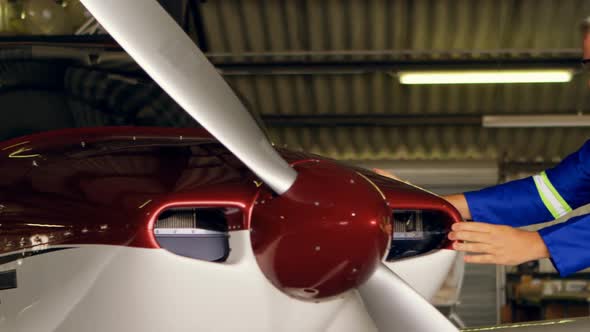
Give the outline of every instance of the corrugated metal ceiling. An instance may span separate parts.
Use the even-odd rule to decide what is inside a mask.
[[[496,68],[532,63],[536,66],[553,65],[575,66],[580,54],[579,22],[590,13],[590,1],[576,0],[278,0],[192,1],[183,0],[195,20],[187,25],[201,47],[226,76],[227,80],[243,98],[250,109],[272,119],[304,116],[315,125],[299,123],[277,125],[271,120],[270,133],[276,143],[340,159],[358,160],[407,159],[499,159],[511,161],[554,161],[574,150],[589,136],[586,129],[482,129],[479,123],[461,122],[459,117],[487,114],[587,113],[590,108],[590,93],[586,86],[586,74],[577,73],[571,83],[558,84],[410,86],[400,85],[395,71],[406,66],[474,65]],[[353,126],[337,126],[329,121],[340,116],[355,116],[359,119],[386,117],[416,117],[412,125],[396,126],[366,123]],[[177,0],[162,1],[182,20],[185,16]],[[432,123],[439,117],[446,117],[445,124]],[[186,126],[186,121],[164,124]]]
[[[574,113],[590,109],[590,92],[587,87],[585,75],[578,75],[568,84],[502,84],[458,85],[401,85],[396,77],[387,72],[352,75],[290,75],[268,76],[255,75],[227,77],[228,82],[247,100],[251,107],[264,115],[357,114],[409,114],[458,113],[473,114],[484,113],[488,114],[505,113]]]
[[[579,58],[581,37],[577,25],[590,11],[590,2],[581,0],[448,0],[387,1],[383,0],[271,1],[202,1],[199,9],[206,38],[199,41],[212,60],[222,68],[229,64],[254,65],[256,70],[227,76],[228,81],[247,101],[250,107],[263,115],[306,116],[373,115],[431,115],[537,113],[585,113],[590,107],[585,75],[579,73],[569,84],[548,84],[413,86],[400,85],[394,71],[385,70],[363,71],[363,63],[367,66],[401,60],[428,63],[444,61],[481,60],[494,64],[491,68],[500,68],[514,60],[556,59],[554,63]],[[482,129],[479,125],[380,127],[335,127],[273,126],[270,133],[277,143],[307,150],[340,159],[461,159],[556,160],[573,150],[589,137],[585,129]],[[353,64],[359,72],[319,71],[305,71],[305,63]],[[273,64],[303,63],[303,67],[282,75],[273,70]]]
[[[575,33],[578,24],[590,10],[590,2],[582,0],[370,0],[352,0],[298,1],[280,0],[264,1],[260,0],[216,1],[201,2],[200,8],[207,39],[207,51],[211,53],[228,53],[233,56],[231,60],[240,59],[239,54],[246,52],[325,51],[375,51],[408,50],[455,52],[457,57],[466,52],[498,50],[530,50],[533,54],[551,50],[578,48],[579,35]],[[368,57],[375,60],[378,56]],[[347,59],[356,59],[350,55]]]

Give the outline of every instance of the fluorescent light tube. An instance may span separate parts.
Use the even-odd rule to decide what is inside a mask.
[[[401,84],[474,84],[497,83],[559,83],[571,81],[573,73],[572,69],[552,69],[548,70],[479,70],[457,71],[402,71],[398,73]]]
[[[590,115],[514,115],[500,116],[492,115],[490,116],[483,116],[482,122],[482,126],[486,128],[524,128],[547,127],[590,127]]]

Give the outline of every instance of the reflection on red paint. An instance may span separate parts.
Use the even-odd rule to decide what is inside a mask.
[[[383,257],[389,241],[389,234],[376,225],[376,220],[389,220],[390,211],[380,193],[364,178],[353,171],[329,161],[300,163],[295,167],[298,172],[298,178],[292,188],[282,196],[276,197],[270,192],[263,190],[258,199],[259,204],[254,207],[251,220],[252,243],[257,262],[268,279],[277,287],[293,297],[310,300],[333,296],[358,286],[368,279]],[[355,218],[349,219],[351,206],[355,207]]]
[[[102,244],[154,248],[159,248],[153,234],[153,224],[161,211],[172,207],[219,206],[240,208],[240,218],[228,218],[229,231],[251,228],[254,254],[265,275],[280,289],[293,296],[312,299],[335,295],[365,281],[384,255],[391,231],[390,216],[393,209],[426,209],[443,211],[450,216],[450,222],[461,221],[458,212],[441,198],[398,181],[382,177],[365,170],[355,169],[305,153],[279,150],[282,156],[300,172],[299,180],[285,195],[277,197],[264,185],[232,154],[202,129],[145,128],[126,128],[75,129],[44,133],[0,143],[0,254],[40,245],[75,244]],[[32,158],[7,158],[10,154],[25,145],[39,155]]]
[[[35,246],[32,235],[45,236],[50,244],[105,244],[157,248],[151,229],[154,219],[162,209],[172,206],[205,204],[231,206],[247,209],[257,192],[252,175],[233,155],[201,129],[131,128],[92,128],[65,130],[40,134],[0,143],[0,154],[8,155],[24,143],[40,155],[35,159],[37,166],[31,165],[31,160],[0,158],[0,203],[3,207],[0,214],[0,253],[8,252]],[[233,229],[247,228],[247,219],[239,220]]]

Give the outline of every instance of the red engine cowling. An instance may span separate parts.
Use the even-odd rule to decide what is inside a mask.
[[[275,286],[291,296],[307,300],[330,297],[361,285],[371,276],[385,254],[390,236],[390,211],[381,190],[362,174],[329,161],[317,160],[294,165],[299,174],[295,185],[283,195],[277,196],[266,190],[261,191],[251,215],[252,244],[259,265],[266,276]]]

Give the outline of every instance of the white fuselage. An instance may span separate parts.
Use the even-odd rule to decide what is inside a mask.
[[[0,331],[23,332],[140,331],[144,332],[185,331],[371,331],[376,329],[356,291],[346,293],[338,297],[317,303],[306,302],[288,297],[272,285],[259,269],[251,249],[249,231],[231,232],[231,255],[225,263],[212,263],[178,256],[163,249],[148,249],[100,245],[71,246],[66,249],[29,257],[0,265],[0,272],[16,270],[18,287],[0,291]],[[455,255],[454,251],[443,250],[423,257],[430,260],[421,262],[419,257],[413,259],[404,267],[404,262],[387,264],[411,284],[413,279],[421,294],[429,297],[441,284]],[[430,272],[419,271],[421,265]],[[428,282],[424,282],[424,275],[429,275]],[[432,267],[434,260],[440,266]]]

